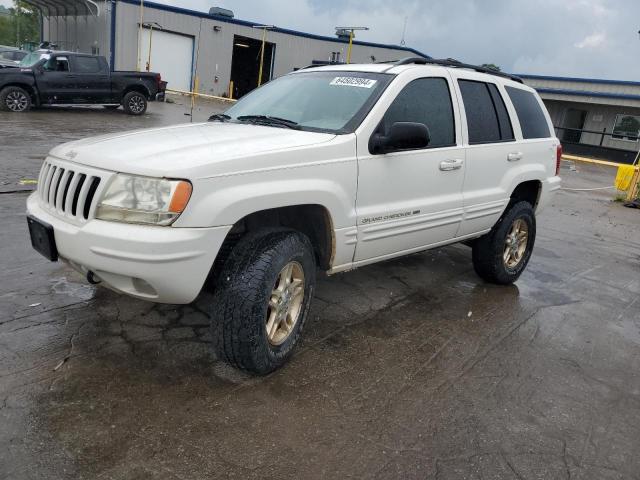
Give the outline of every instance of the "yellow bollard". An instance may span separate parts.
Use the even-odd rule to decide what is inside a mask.
[[[617,173],[614,184],[616,189],[623,191],[628,191],[632,185],[632,180],[636,171],[635,167],[631,165],[620,165],[618,168]]]

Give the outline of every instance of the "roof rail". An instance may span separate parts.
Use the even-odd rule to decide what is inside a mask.
[[[520,83],[524,83],[522,79],[519,77],[492,69],[475,65],[466,64],[454,59],[429,59],[421,57],[408,57],[394,62],[379,62],[382,63],[391,63],[390,67],[387,70],[397,66],[413,64],[422,65],[435,65],[447,67],[470,69],[480,73],[484,73],[509,79]]]

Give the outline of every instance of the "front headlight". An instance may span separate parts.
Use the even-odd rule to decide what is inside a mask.
[[[192,192],[192,187],[190,182],[183,180],[171,180],[121,174],[117,174],[112,179],[99,201],[96,212],[96,218],[101,220],[160,225],[168,225],[175,221],[187,205]]]

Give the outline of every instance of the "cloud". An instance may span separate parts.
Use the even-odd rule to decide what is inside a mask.
[[[603,33],[595,33],[586,37],[581,41],[574,44],[576,48],[582,49],[587,48],[596,48],[601,46],[605,43],[606,39],[606,35]]]

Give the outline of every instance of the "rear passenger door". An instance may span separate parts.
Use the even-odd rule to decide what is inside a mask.
[[[71,57],[71,72],[75,80],[74,98],[73,103],[79,104],[84,103],[107,103],[111,101],[111,95],[110,76],[108,71],[101,63],[99,58],[94,56],[75,55]]]
[[[399,83],[392,83],[374,109],[362,128],[357,131],[358,173],[357,213],[358,217],[358,239],[354,261],[363,262],[418,250],[427,246],[446,242],[455,238],[462,218],[462,187],[464,176],[464,149],[459,141],[459,114],[452,99],[453,90],[450,77],[444,78],[440,69],[439,76],[425,77],[415,74]],[[374,154],[369,150],[369,141],[374,134],[386,135],[394,122],[415,122],[425,124],[429,129],[431,141],[425,148]]]
[[[467,170],[463,188],[464,206],[464,218],[457,236],[464,236],[490,229],[499,218],[509,200],[512,172],[524,158],[524,154],[516,143],[514,129],[504,98],[504,91],[499,83],[488,82],[485,76],[465,76],[466,72],[462,73],[452,72],[456,80],[456,88],[460,97],[463,114],[466,118],[465,141],[467,145]]]

